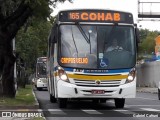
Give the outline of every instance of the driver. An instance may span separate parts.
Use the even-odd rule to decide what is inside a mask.
[[[116,38],[114,38],[112,42],[112,45],[107,48],[106,51],[107,52],[116,50],[119,51],[123,50],[123,48],[122,47],[118,45],[118,42]]]

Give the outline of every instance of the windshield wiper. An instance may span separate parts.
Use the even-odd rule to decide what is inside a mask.
[[[76,24],[79,30],[87,42],[89,45],[90,43],[90,39],[88,38],[80,24],[78,22],[74,23]]]
[[[77,55],[78,55],[78,51],[75,41],[73,34],[73,30],[71,25],[72,36],[72,40],[73,38],[74,45],[76,49]],[[77,56],[77,57],[78,57],[79,56]]]

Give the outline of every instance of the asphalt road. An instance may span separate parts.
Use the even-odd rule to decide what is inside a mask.
[[[114,101],[110,100],[105,103],[94,104],[90,101],[70,101],[65,109],[61,109],[59,108],[57,103],[51,103],[50,104],[48,91],[40,91],[34,90],[36,96],[39,102],[41,108],[47,120],[120,120],[120,119],[124,120],[124,118],[130,120],[159,120],[160,118],[160,102],[158,99],[157,94],[149,93],[137,93],[136,98],[128,99],[126,99],[126,103],[124,108],[123,109],[119,109],[115,108]]]

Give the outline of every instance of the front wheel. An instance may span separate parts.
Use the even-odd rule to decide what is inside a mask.
[[[38,88],[37,86],[37,90],[40,91],[43,89],[39,87]]]
[[[125,100],[124,98],[116,98],[114,99],[116,108],[124,108]]]
[[[67,98],[58,98],[58,102],[59,108],[66,108],[67,106]]]
[[[50,94],[50,102],[52,103],[56,103],[57,100],[56,99],[53,95]]]

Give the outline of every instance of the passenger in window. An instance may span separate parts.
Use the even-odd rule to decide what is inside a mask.
[[[116,38],[114,38],[112,42],[111,46],[109,46],[106,50],[106,52],[113,51],[120,51],[124,49],[122,47],[118,45],[118,42]]]

